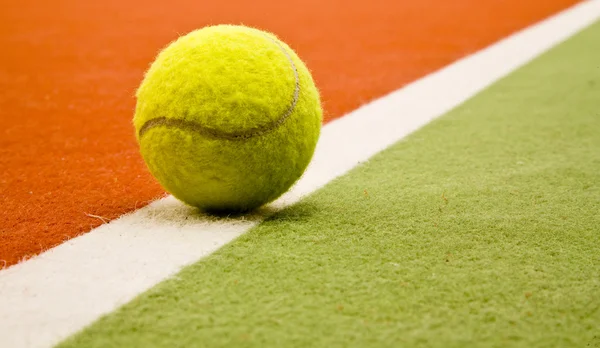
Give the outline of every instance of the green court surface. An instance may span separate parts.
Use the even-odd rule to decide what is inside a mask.
[[[61,347],[532,347],[600,347],[600,24],[596,24],[504,79],[450,113],[438,119],[296,205],[276,214],[232,243],[166,281],[62,343]]]

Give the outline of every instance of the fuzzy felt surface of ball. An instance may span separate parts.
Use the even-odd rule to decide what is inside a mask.
[[[294,51],[273,34],[244,26],[219,25],[199,29],[177,39],[160,52],[148,70],[136,94],[137,102],[133,121],[142,156],[152,174],[166,190],[185,203],[207,211],[222,212],[241,212],[253,209],[278,198],[298,180],[311,160],[319,137],[322,115],[319,94],[308,69]]]

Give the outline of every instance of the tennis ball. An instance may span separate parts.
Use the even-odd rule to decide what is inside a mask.
[[[314,152],[320,132],[322,116],[319,94],[308,69],[292,49],[272,34],[244,26],[220,25],[200,29],[181,37],[162,50],[150,67],[136,93],[137,101],[133,121],[142,156],[150,171],[163,187],[181,201],[204,210],[218,212],[239,212],[253,209],[278,198],[298,180],[308,165]]]

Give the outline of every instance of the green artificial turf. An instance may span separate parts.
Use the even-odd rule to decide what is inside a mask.
[[[600,45],[600,24],[595,25],[498,83],[460,107],[417,132],[295,206],[273,216],[252,231],[207,258],[191,266],[63,343],[61,347],[488,347],[600,347]]]

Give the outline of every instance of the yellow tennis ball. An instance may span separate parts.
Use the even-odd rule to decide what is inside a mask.
[[[320,132],[322,113],[318,91],[307,68],[292,49],[272,34],[244,26],[219,25],[196,30],[174,41],[161,52],[147,72],[137,92],[137,104],[133,121],[141,153],[150,171],[167,191],[186,203],[210,211],[246,211],[272,201],[289,189],[305,170],[314,152]]]

